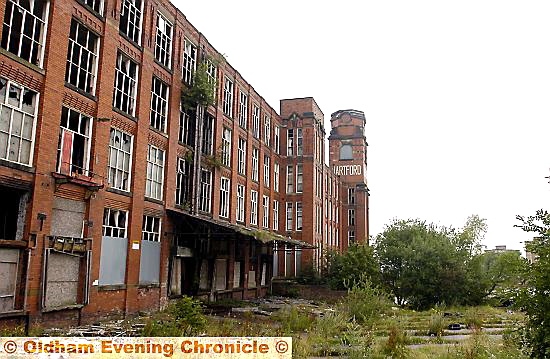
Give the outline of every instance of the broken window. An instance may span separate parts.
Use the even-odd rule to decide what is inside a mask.
[[[274,190],[275,192],[279,192],[279,183],[280,171],[280,167],[278,163],[274,163]]]
[[[273,200],[273,230],[278,230],[279,228],[279,201],[277,200]]]
[[[232,137],[232,131],[228,128],[224,127],[223,129],[222,136],[222,164],[228,167],[232,166],[231,165],[231,157],[232,151],[231,153]]]
[[[246,140],[240,137],[239,136],[238,149],[238,173],[242,175],[246,176],[246,161],[247,147]]]
[[[179,135],[178,140],[182,143],[192,147],[194,147],[195,143],[195,115],[192,111],[188,111],[184,110],[183,106],[180,102],[180,120]]]
[[[269,155],[264,155],[264,185],[267,187],[271,186],[270,185],[270,159]]]
[[[303,130],[300,128],[298,128],[297,131],[297,141],[296,145],[297,149],[296,153],[298,156],[302,156],[303,154]]]
[[[115,188],[124,191],[130,191],[130,186],[132,151],[133,136],[115,128],[111,128],[110,133],[109,154],[108,177],[108,181],[112,188]]]
[[[182,72],[183,79],[187,84],[191,84],[193,80],[193,76],[196,69],[197,54],[197,50],[196,46],[187,39],[184,39],[183,67]]]
[[[244,222],[245,220],[245,186],[238,184],[237,187],[237,201],[236,216],[236,220],[240,222]]]
[[[240,103],[239,120],[239,124],[241,128],[247,129],[248,103],[248,97],[246,93],[240,92]]]
[[[214,95],[215,97],[216,88],[216,84],[217,68],[212,60],[208,59],[205,60],[206,67],[206,71],[208,78],[208,83],[209,83],[215,86],[213,86]]]
[[[355,188],[348,188],[348,204],[355,204]]]
[[[49,1],[39,0],[8,0],[6,4],[3,27],[1,46],[8,51],[33,64],[42,67],[44,46],[46,38],[47,21],[49,8]]]
[[[88,175],[88,170],[90,151],[90,139],[92,122],[92,118],[69,108],[62,107],[62,116],[60,125],[61,129],[58,144],[57,167],[57,172],[70,175],[75,174],[81,174]]]
[[[287,193],[291,193],[294,192],[294,182],[293,169],[293,165],[288,165],[286,170],[287,174],[286,182],[287,188]]]
[[[103,222],[103,235],[101,243],[99,285],[119,285],[124,284],[125,280],[127,251],[128,241],[127,231],[128,217],[128,212],[123,210],[105,208]]]
[[[348,226],[355,226],[355,209],[348,209]]]
[[[164,165],[165,157],[165,151],[151,145],[150,144],[148,148],[147,161],[146,184],[145,196],[153,199],[162,200],[163,190]]]
[[[205,114],[204,120],[202,126],[202,153],[206,155],[212,155],[213,149],[213,117],[209,114]]]
[[[8,80],[0,77],[0,159],[2,159],[29,166],[32,165],[32,158],[34,146],[34,136],[39,94],[35,92]]]
[[[171,64],[171,57],[172,35],[173,27],[171,23],[159,12],[157,14],[156,38],[155,55],[155,59],[159,62],[166,67],[170,68]]]
[[[212,176],[212,172],[201,167],[200,187],[199,204],[199,211],[210,213],[211,209],[211,198]]]
[[[139,69],[138,64],[122,53],[120,51],[117,56],[114,88],[113,101],[113,106],[118,109],[132,116],[135,115],[138,78],[138,73]]]
[[[222,177],[221,179],[220,194],[220,203],[219,216],[223,218],[229,218],[230,196],[230,179],[228,178]]]
[[[67,52],[67,59],[65,81],[90,94],[95,95],[95,88],[97,68],[97,59],[99,51],[99,36],[91,31],[80,23],[73,19],[71,24],[68,51]]]
[[[224,84],[223,101],[223,110],[224,114],[228,117],[232,117],[233,115],[232,111],[233,107],[233,91],[234,85],[232,81],[226,77],[225,80]]]
[[[292,156],[293,154],[293,150],[294,146],[293,142],[294,138],[294,133],[293,129],[288,129],[287,132],[287,156]]]
[[[160,241],[161,218],[144,215],[143,218],[142,236],[142,240],[158,242]]]
[[[293,203],[291,202],[286,202],[286,229],[287,231],[291,231],[292,230],[293,214]]]
[[[302,202],[296,202],[296,231],[301,231],[302,229]]]
[[[27,192],[20,191],[13,188],[0,186],[0,198],[2,198],[2,206],[0,206],[0,240],[22,240],[23,233],[23,229],[25,221],[26,205],[28,194]]]
[[[185,205],[189,206],[191,198],[190,190],[191,186],[191,164],[183,158],[178,157],[177,160],[176,185],[176,205]]]
[[[90,9],[94,11],[100,15],[103,15],[103,0],[78,0],[85,5]]]
[[[157,78],[153,76],[152,86],[150,121],[150,125],[154,128],[162,132],[166,132],[166,125],[168,113],[168,103],[169,89],[168,85],[163,82]]]
[[[279,154],[280,152],[280,128],[279,126],[275,126],[274,129],[274,149],[275,153]]]
[[[302,193],[303,189],[303,166],[302,164],[298,164],[296,167],[296,193]]]
[[[142,11],[143,12],[143,0],[123,0],[120,18],[119,31],[128,37],[132,41],[141,46]]]
[[[271,122],[270,118],[266,115],[264,118],[264,140],[265,144],[269,147],[270,146],[271,132]]]
[[[263,227],[265,228],[269,228],[269,218],[270,220],[269,213],[269,207],[270,201],[269,197],[264,195],[262,201],[263,199]]]
[[[260,109],[258,106],[254,104],[253,106],[252,119],[252,132],[254,137],[259,139],[260,137]]]
[[[252,157],[252,180],[257,181],[258,181],[259,176],[258,171],[259,173],[259,149],[254,147],[253,146]]]
[[[139,284],[158,284],[159,282],[160,273],[161,227],[161,218],[144,215],[143,220],[140,263]]]

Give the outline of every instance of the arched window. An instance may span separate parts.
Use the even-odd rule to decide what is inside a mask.
[[[343,144],[340,148],[340,160],[349,160],[353,159],[353,155],[352,146],[348,144],[344,145]]]

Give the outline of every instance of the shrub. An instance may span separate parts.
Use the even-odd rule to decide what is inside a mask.
[[[431,316],[429,323],[428,335],[434,335],[438,337],[440,337],[443,333],[445,326],[443,317],[441,313],[436,313]]]
[[[385,355],[393,359],[407,358],[408,350],[406,347],[407,338],[406,337],[406,333],[400,328],[394,324],[389,328],[389,334],[388,339],[384,345],[382,351]]]
[[[182,331],[182,336],[187,336],[199,334],[206,327],[206,321],[200,301],[194,299],[190,297],[184,296],[175,303],[169,308],[169,312],[174,318],[176,326]]]
[[[281,323],[282,328],[283,332],[288,334],[297,333],[305,331],[310,328],[313,323],[314,319],[310,316],[306,314],[298,312],[300,311],[294,307],[288,309],[284,309],[279,312],[273,317]]]
[[[344,310],[349,316],[361,324],[372,324],[372,322],[383,314],[387,313],[391,306],[391,301],[386,293],[374,286],[367,278],[364,277],[349,290],[347,295],[341,303],[339,308]]]

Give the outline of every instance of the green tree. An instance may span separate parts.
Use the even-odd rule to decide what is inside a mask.
[[[522,223],[515,226],[521,228],[525,231],[535,233],[536,235],[532,242],[527,245],[526,249],[531,252],[537,257],[536,261],[528,266],[525,277],[526,285],[520,297],[520,306],[525,310],[527,317],[527,323],[524,332],[524,341],[528,347],[529,353],[532,358],[546,358],[550,357],[550,214],[544,210],[538,210],[534,216],[517,216],[517,219]]]
[[[374,254],[373,248],[365,244],[352,244],[345,253],[331,252],[327,252],[327,279],[330,286],[334,289],[349,289],[361,281],[366,277],[375,285],[379,283],[379,265]]]

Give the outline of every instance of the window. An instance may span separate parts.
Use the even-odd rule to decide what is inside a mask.
[[[0,158],[8,161],[30,166],[32,165],[37,109],[39,97],[38,93],[0,77]]]
[[[252,123],[252,129],[253,135],[254,137],[259,139],[260,137],[260,108],[256,105],[253,106]]]
[[[279,192],[279,181],[280,167],[278,163],[274,163],[274,190],[275,192]]]
[[[242,138],[239,137],[238,150],[238,173],[242,175],[246,175],[246,140]]]
[[[353,209],[348,209],[348,226],[355,226],[355,210]]]
[[[231,145],[232,135],[231,130],[225,127],[223,128],[222,139],[222,164],[228,167],[232,166],[231,165]]]
[[[108,181],[112,188],[118,189],[124,191],[130,191],[130,186],[131,170],[132,152],[133,136],[115,128],[111,128],[110,133],[109,154],[108,177]]]
[[[264,195],[263,198],[263,227],[265,228],[269,228],[269,222],[270,218],[269,213],[270,201],[269,197]]]
[[[213,117],[209,114],[205,114],[202,126],[202,143],[201,150],[203,154],[207,155],[211,155],[213,150]]]
[[[123,0],[120,19],[119,31],[131,40],[141,46],[142,13],[143,11],[143,0]]]
[[[296,231],[301,231],[302,229],[302,203],[300,202],[296,202]]]
[[[197,54],[197,50],[196,46],[191,43],[188,39],[184,39],[184,46],[183,63],[182,74],[184,82],[188,84],[192,84],[193,78],[196,68]]]
[[[270,158],[268,155],[264,155],[264,186],[269,187],[270,185]]]
[[[65,107],[62,107],[62,116],[60,125],[61,129],[59,136],[57,162],[57,172],[65,174],[81,174],[88,175],[88,168],[90,152],[90,140],[92,128],[92,118]]]
[[[292,231],[293,210],[293,203],[291,202],[286,202],[286,230],[288,231]]]
[[[14,0],[8,0],[6,4],[3,27],[1,47],[25,60],[42,68],[43,54],[46,37],[47,22],[49,7],[49,1],[39,0],[28,0],[24,1]]]
[[[294,138],[294,134],[293,129],[288,129],[287,132],[287,156],[292,156],[293,154],[293,149],[294,145],[293,144]]]
[[[274,200],[273,203],[273,230],[278,230],[279,228],[279,202],[278,200]]]
[[[147,160],[146,181],[146,185],[145,196],[153,199],[162,200],[163,190],[164,161],[165,152],[155,146],[149,145],[148,147]]]
[[[211,209],[211,192],[212,174],[209,170],[201,169],[200,185],[199,202],[199,211],[210,213]]]
[[[298,128],[297,131],[297,149],[296,153],[298,156],[302,156],[303,154],[303,130],[300,128]]]
[[[280,152],[280,128],[279,126],[275,126],[274,129],[274,149],[275,153],[279,154]]]
[[[244,222],[245,220],[245,187],[242,185],[237,185],[237,203],[236,216],[236,220],[240,222]]]
[[[161,218],[150,216],[144,215],[143,218],[142,236],[142,240],[150,241],[155,242],[160,242],[161,224]]]
[[[104,208],[103,227],[103,236],[119,238],[126,238],[128,212],[127,211]]]
[[[240,126],[245,129],[247,128],[248,105],[248,97],[245,93],[241,92],[240,93],[240,103],[239,122],[239,126]]]
[[[290,165],[288,166],[287,167],[287,176],[286,180],[287,188],[287,193],[291,193],[294,192],[294,182],[293,167],[294,166]]]
[[[101,15],[103,15],[103,0],[78,0],[81,2],[91,9],[92,10]]]
[[[184,110],[183,106],[180,102],[180,114],[179,133],[178,140],[182,143],[187,145],[194,148],[195,142],[195,115],[192,111],[188,111]]]
[[[353,155],[352,146],[348,144],[344,145],[343,144],[340,148],[340,160],[351,160],[353,159]]]
[[[257,148],[253,148],[252,155],[252,180],[257,181],[258,181],[259,161],[259,149]]]
[[[113,106],[118,109],[132,116],[135,116],[138,75],[138,65],[128,57],[119,52],[117,56],[115,79],[113,101]]]
[[[353,230],[348,230],[348,243],[354,243],[355,241],[355,231]]]
[[[206,65],[206,71],[208,78],[208,82],[213,85],[214,89],[214,94],[215,96],[216,89],[216,85],[215,87],[217,74],[217,69],[212,60],[208,59],[205,61]]]
[[[251,213],[250,224],[253,225],[257,225],[257,218],[258,212],[257,214],[258,208],[258,193],[257,191],[251,190]]]
[[[97,67],[97,59],[99,51],[99,36],[92,32],[82,24],[73,19],[71,23],[67,55],[67,59],[65,79],[66,82],[90,94],[95,95],[95,90]]]
[[[220,196],[220,203],[219,216],[225,218],[229,218],[230,190],[230,180],[229,178],[221,177]]]
[[[271,122],[269,117],[265,115],[264,120],[264,141],[267,146],[270,146],[271,132]]]
[[[183,158],[178,157],[177,160],[176,185],[176,205],[185,205],[189,206],[191,199],[191,195],[190,191],[192,183],[192,178],[191,173],[192,167],[190,163]]]
[[[171,68],[171,57],[172,35],[173,28],[171,23],[159,12],[157,14],[156,38],[155,53],[155,59],[159,62],[166,67]]]
[[[233,88],[234,86],[232,81],[227,78],[225,78],[224,88],[223,99],[223,111],[226,116],[231,117],[232,117],[233,103]]]
[[[303,189],[303,166],[302,164],[298,164],[296,167],[296,192],[298,193],[302,193]]]
[[[348,204],[355,204],[355,188],[348,188]]]
[[[166,133],[166,125],[168,113],[168,102],[169,90],[168,85],[163,82],[157,78],[153,77],[152,85],[150,121],[150,125],[154,128],[162,132]]]

